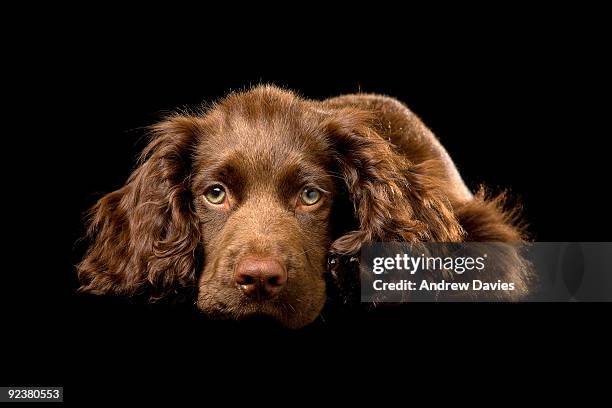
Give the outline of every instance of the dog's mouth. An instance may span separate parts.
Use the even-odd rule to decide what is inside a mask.
[[[325,301],[325,283],[322,279],[323,288],[319,288],[307,279],[300,283],[300,276],[307,276],[306,271],[299,271],[291,266],[286,267],[288,276],[280,287],[273,287],[278,281],[268,282],[261,285],[271,285],[273,288],[265,287],[254,290],[245,290],[241,285],[254,285],[255,278],[251,280],[243,278],[241,282],[237,282],[235,278],[235,270],[223,264],[223,272],[211,273],[207,275],[208,279],[200,281],[200,285],[197,304],[198,309],[210,318],[217,320],[230,320],[242,322],[248,325],[260,323],[265,326],[272,325],[280,325],[290,328],[298,328],[306,326],[316,318]]]
[[[238,296],[228,296],[228,299],[218,298],[211,298],[207,296],[200,296],[196,304],[201,311],[212,317],[224,320],[226,319],[241,320],[249,319],[253,317],[262,316],[281,320],[284,318],[289,318],[296,309],[282,298],[275,298],[271,299],[261,298],[251,298],[241,295]]]
[[[218,301],[213,303],[205,302],[201,299],[197,304],[201,312],[208,317],[214,320],[229,321],[234,321],[241,325],[250,326],[255,326],[260,325],[266,327],[273,327],[275,326],[295,329],[305,326],[313,320],[308,318],[310,314],[294,305],[282,298],[262,300],[246,298],[246,297],[227,303]]]
[[[291,320],[296,311],[290,304],[279,299],[260,299],[242,298],[239,303],[238,310],[239,308],[238,317],[241,320],[246,320],[263,318],[268,319],[273,319],[279,321],[284,321]]]

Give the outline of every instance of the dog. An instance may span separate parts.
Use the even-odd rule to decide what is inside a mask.
[[[91,245],[77,267],[82,292],[131,296],[143,294],[154,300],[187,288],[195,292],[196,306],[209,317],[240,320],[254,316],[267,316],[290,328],[302,328],[317,319],[327,300],[326,281],[333,263],[335,276],[343,276],[341,264],[334,260],[357,256],[364,244],[372,242],[522,242],[525,238],[516,207],[507,208],[504,195],[489,196],[483,187],[474,195],[466,186],[448,153],[428,128],[402,102],[387,96],[368,94],[345,95],[321,101],[309,100],[275,86],[261,85],[243,92],[232,93],[213,105],[194,113],[174,113],[150,128],[151,139],[141,155],[137,167],[123,187],[102,197],[91,210],[87,234]],[[497,270],[495,278],[512,280],[516,290],[498,296],[514,301],[529,293],[529,274],[516,253],[508,253],[508,267]]]

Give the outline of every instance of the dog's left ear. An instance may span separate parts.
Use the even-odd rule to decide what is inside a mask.
[[[143,152],[138,166],[123,187],[102,197],[91,210],[88,232],[91,245],[77,269],[82,291],[100,294],[110,293],[126,295],[147,294],[154,298],[161,297],[178,288],[192,286],[196,274],[200,236],[197,219],[192,208],[192,199],[189,186],[191,170],[191,156],[198,137],[198,119],[194,117],[175,115],[154,126],[151,141]]]
[[[339,173],[343,176],[349,196],[354,206],[355,217],[360,228],[337,239],[331,246],[331,252],[340,255],[356,254],[364,243],[378,241],[382,242],[397,241],[413,242],[426,241],[457,242],[461,240],[463,231],[455,216],[449,200],[443,193],[443,165],[433,159],[415,165],[395,151],[395,147],[377,133],[374,114],[356,108],[348,107],[336,110],[323,123],[325,133],[333,146]]]

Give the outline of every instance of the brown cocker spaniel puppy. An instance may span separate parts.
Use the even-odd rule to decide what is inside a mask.
[[[389,97],[363,94],[348,95],[321,101],[308,100],[272,86],[259,86],[249,91],[231,94],[210,108],[195,114],[174,114],[152,128],[152,139],[142,154],[139,165],[122,188],[103,197],[92,209],[88,235],[93,243],[77,268],[83,291],[124,295],[144,294],[156,299],[184,288],[197,289],[197,307],[211,317],[238,319],[256,315],[270,316],[288,327],[304,327],[318,316],[326,301],[326,279],[329,257],[349,257],[359,253],[362,244],[375,241],[442,242],[479,241],[520,241],[523,237],[513,221],[513,212],[504,211],[501,198],[488,199],[482,191],[473,195],[465,185],[445,149],[419,119],[401,103]],[[527,274],[523,268],[506,267],[497,278],[513,280],[518,288],[507,297],[515,299],[527,292]]]

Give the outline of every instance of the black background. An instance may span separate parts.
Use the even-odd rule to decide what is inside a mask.
[[[183,41],[141,32],[133,36],[84,35],[82,29],[61,29],[39,36],[34,47],[15,47],[20,64],[7,79],[16,92],[5,135],[4,163],[7,236],[3,315],[7,354],[2,370],[9,384],[63,384],[68,399],[86,398],[104,385],[119,388],[124,395],[139,397],[130,387],[150,390],[151,384],[206,384],[211,373],[230,382],[241,372],[237,387],[244,390],[262,368],[282,373],[282,367],[325,369],[327,377],[337,377],[366,363],[376,367],[385,351],[401,366],[426,355],[428,366],[487,364],[482,352],[509,366],[529,361],[558,361],[554,351],[572,335],[588,339],[589,350],[607,343],[602,305],[574,304],[462,305],[415,305],[408,309],[333,318],[296,333],[265,326],[207,322],[188,305],[148,305],[121,299],[102,299],[75,295],[74,267],[86,248],[77,242],[83,233],[83,213],[105,193],[121,187],[133,168],[135,157],[144,146],[143,129],[173,109],[213,101],[229,92],[261,83],[272,83],[295,90],[307,98],[321,98],[359,91],[389,94],[405,102],[439,137],[472,189],[483,183],[498,191],[508,188],[521,203],[533,238],[540,241],[610,241],[609,228],[607,126],[603,123],[608,107],[601,99],[608,91],[603,33],[595,22],[586,31],[564,24],[543,27],[537,19],[449,32],[433,39],[437,26],[413,38],[399,30],[383,34],[396,42],[384,42],[378,34],[356,39],[350,29],[333,38],[325,35],[297,40],[272,31],[256,42],[250,30],[228,44],[217,41],[222,31],[192,36],[196,45],[182,46]],[[560,360],[575,350],[568,346]],[[168,396],[168,387],[155,391]]]

